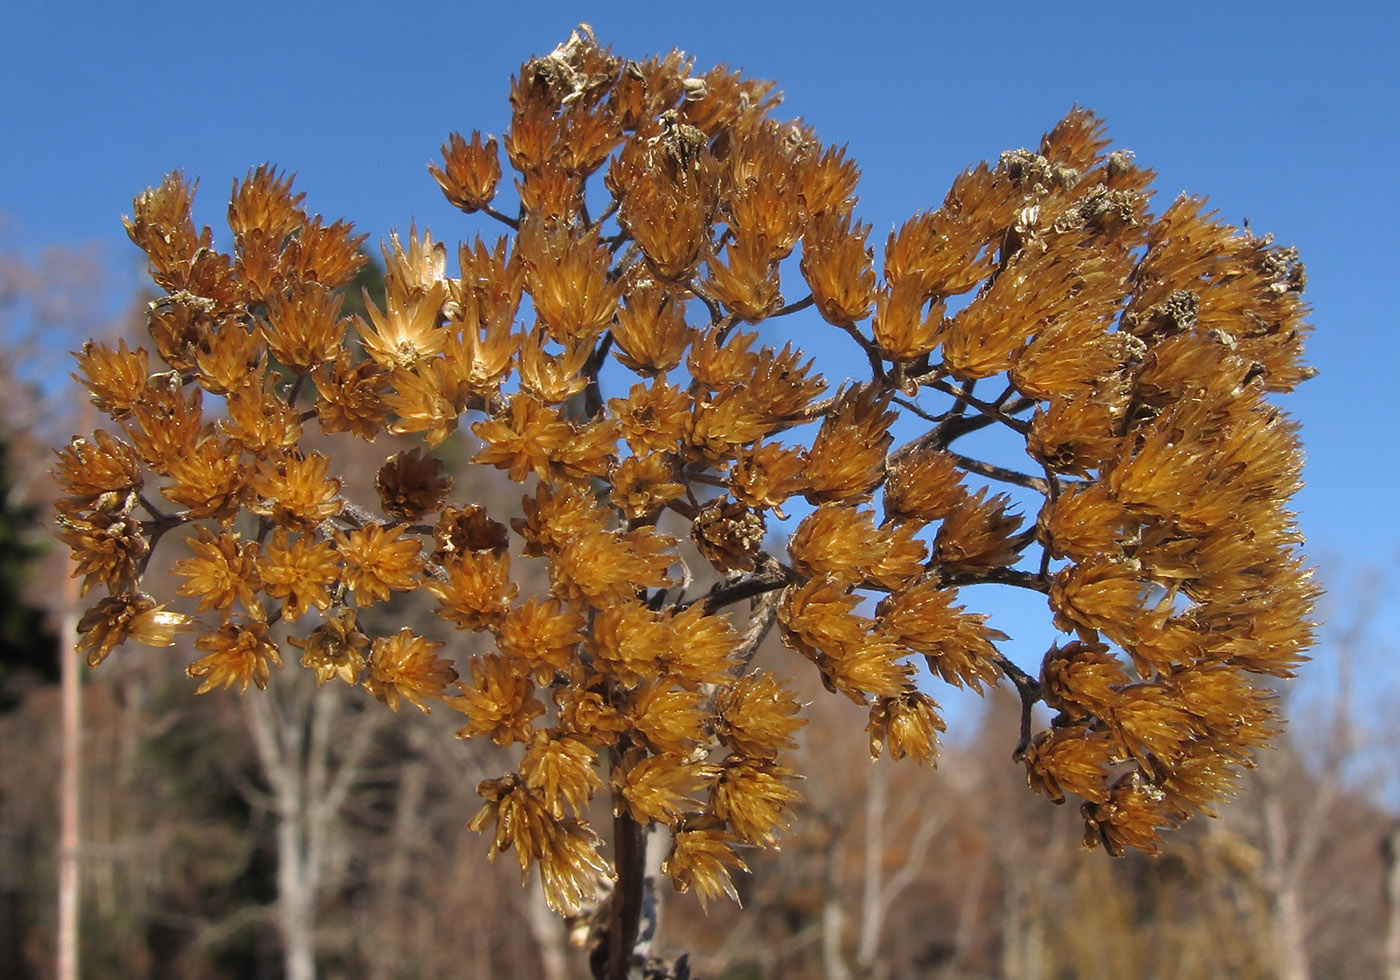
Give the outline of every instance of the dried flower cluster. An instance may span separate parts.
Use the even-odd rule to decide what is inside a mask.
[[[917,214],[887,237],[881,268],[854,213],[857,166],[801,123],[775,120],[773,87],[720,67],[700,75],[682,54],[627,62],[580,33],[513,79],[506,136],[451,135],[432,174],[451,203],[508,227],[499,242],[462,244],[451,276],[446,248],[426,232],[386,244],[387,298],[363,319],[341,316],[341,292],[364,260],[350,225],[309,217],[288,178],[261,166],[232,188],[230,254],[191,221],[192,188],[177,175],[137,197],[127,228],[164,293],[148,312],[152,350],[89,343],[78,356],[81,381],[114,424],[59,451],[59,527],[88,589],[104,594],[82,617],[80,647],[94,667],[126,640],[164,647],[193,632],[199,688],[265,686],[290,644],[318,680],[360,685],[390,708],[438,702],[463,715],[460,733],[520,747],[519,769],[479,787],[486,804],[471,825],[540,874],[553,907],[575,913],[611,878],[633,873],[627,827],[662,824],[673,836],[663,873],[704,900],[731,895],[744,846],[773,846],[791,819],[798,775],[783,760],[802,721],[798,697],[750,658],[769,627],[816,668],[825,687],[869,708],[870,754],[932,760],[943,724],[916,666],[957,687],[1013,683],[1025,704],[1019,749],[1032,787],[1057,802],[1080,798],[1090,845],[1155,851],[1163,831],[1228,795],[1237,772],[1276,729],[1266,675],[1286,676],[1306,655],[1314,593],[1287,502],[1300,483],[1296,428],[1270,401],[1303,380],[1303,270],[1292,251],[1218,223],[1192,198],[1149,212],[1150,173],[1108,145],[1094,116],[1075,109],[1040,142],[959,174],[940,208]],[[1002,638],[959,590],[980,582],[1043,592],[1061,640],[1031,676],[997,651]],[[830,390],[797,348],[768,346],[753,325],[811,308],[853,344],[870,375]],[[525,488],[521,516],[504,521],[459,500],[434,450],[451,438]],[[373,507],[348,501],[323,434],[372,441],[383,432],[417,435],[425,445],[384,460]],[[370,637],[356,614],[414,591],[430,593],[446,625],[484,636],[472,655],[409,628]],[[1025,450],[1020,470],[957,452],[959,438],[995,427]],[[141,589],[161,538],[181,583],[163,603]],[[620,833],[610,860],[587,815],[606,789]],[[505,148],[520,206],[497,211]],[[781,552],[767,535],[788,509],[800,519]],[[520,568],[533,562],[548,593],[522,595]],[[696,552],[714,568],[707,591],[694,587]],[[1036,732],[1031,707],[1042,701],[1056,714]]]

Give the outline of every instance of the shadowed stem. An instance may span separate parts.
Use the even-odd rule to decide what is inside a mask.
[[[608,928],[605,942],[606,959],[593,965],[596,980],[627,980],[638,934],[643,898],[646,858],[646,835],[643,828],[624,808],[614,816],[614,842],[616,881],[610,902]],[[615,766],[621,761],[621,748],[614,750],[613,761]]]
[[[294,407],[297,399],[302,389],[307,377],[307,373],[303,371],[298,373],[293,384],[288,391],[286,397],[286,402],[289,407]]]
[[[751,599],[782,588],[798,580],[796,573],[780,562],[764,560],[759,571],[727,583],[718,583],[705,595],[679,605],[678,609],[687,607],[696,602],[703,602],[706,614],[711,614],[722,607],[747,599]]]
[[[877,345],[872,340],[867,340],[853,324],[841,325],[841,329],[849,335],[862,349],[866,355],[871,367],[873,382],[882,382],[885,377],[882,355]]]
[[[802,299],[788,304],[769,314],[769,318],[783,316],[798,312],[813,305],[815,301],[814,295],[810,293]]]
[[[1025,435],[1031,431],[1029,422],[1014,417],[1015,412],[1024,411],[1027,406],[1024,399],[1003,407],[982,401],[972,396],[970,383],[959,387],[937,378],[921,380],[922,385],[930,387],[955,397],[959,402],[970,406],[985,417],[1002,423],[1020,434]]]
[[[995,658],[997,665],[1012,682],[1016,688],[1022,703],[1020,738],[1012,754],[1013,761],[1020,761],[1024,759],[1026,750],[1032,740],[1032,712],[1035,704],[1043,700],[1044,692],[1041,683],[1001,654],[997,654]]]
[[[964,469],[997,480],[1029,488],[1048,496],[1052,485],[1045,479],[1029,475],[953,452],[954,460]]]
[[[588,379],[585,391],[585,414],[589,419],[599,417],[603,414],[604,404],[598,380],[598,374],[609,350],[613,347],[614,335],[609,330],[604,335],[585,363],[582,373]]]
[[[487,204],[481,207],[479,210],[490,217],[514,230],[519,231],[519,221],[504,214]]]
[[[710,314],[712,326],[720,323],[726,319],[720,304],[701,289],[694,277],[685,282],[686,288],[705,305]]]

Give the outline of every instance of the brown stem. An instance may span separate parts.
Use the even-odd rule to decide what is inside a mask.
[[[1012,417],[1014,412],[1023,410],[1026,406],[1019,401],[1003,409],[973,397],[971,393],[972,384],[966,384],[961,387],[954,386],[940,379],[932,379],[922,382],[927,386],[954,396],[958,402],[972,407],[985,417],[999,422],[1024,435],[1030,432],[1029,422]]]
[[[500,212],[488,204],[483,206],[480,210],[485,214],[515,230],[519,231],[519,221]]]
[[[981,570],[945,573],[942,578],[942,584],[951,587],[991,583],[1018,587],[1048,595],[1050,583],[1035,572],[1000,567]]]
[[[138,491],[136,494],[138,501],[142,506],[152,517],[156,523],[173,522],[177,522],[181,519],[174,515],[163,511],[156,506],[142,493]]]
[[[689,500],[679,499],[667,501],[665,508],[678,514],[687,520],[694,520],[699,510],[698,505]]]
[[[790,417],[790,424],[800,424],[826,415],[839,401],[839,396],[832,396],[813,403]]]
[[[1052,505],[1059,499],[1062,489],[1058,476],[1048,464],[1042,464],[1048,489],[1047,502]],[[1049,570],[1051,559],[1051,548],[1047,545],[1043,550],[1038,575],[1043,579],[1048,580]]]
[[[745,673],[754,655],[776,621],[780,593],[774,590],[753,598],[749,624],[741,634],[739,641],[735,648],[734,665],[730,670],[731,675],[737,678]]]
[[[307,377],[306,372],[299,372],[287,395],[287,406],[293,407]]]
[[[602,415],[604,406],[598,379],[598,375],[607,354],[613,345],[614,335],[608,330],[589,357],[583,368],[583,375],[588,379],[585,391],[585,413],[588,418],[596,418]]]
[[[619,235],[611,239],[607,239],[610,254],[614,254],[625,242],[627,246],[622,255],[614,264],[608,273],[609,281],[618,281],[637,259],[641,251],[637,243],[624,233],[619,233]]]
[[[169,515],[161,514],[151,521],[142,521],[140,527],[147,540],[147,552],[140,560],[138,564],[138,575],[144,575],[151,559],[160,540],[167,532],[188,522],[187,518],[181,515]],[[143,505],[150,511],[150,506],[143,501]]]
[[[614,839],[616,883],[611,899],[607,937],[607,954],[600,980],[628,980],[633,953],[637,938],[643,898],[646,857],[646,837],[644,828],[624,809],[614,817]],[[620,760],[620,754],[615,754],[614,761]]]
[[[592,228],[600,229],[604,222],[616,214],[620,206],[620,200],[614,196],[592,224]]]
[[[719,583],[705,595],[685,604],[681,608],[687,607],[695,601],[703,602],[707,615],[725,606],[781,589],[797,580],[797,574],[781,563],[774,560],[764,562],[762,570],[727,583]]]
[[[727,489],[730,485],[730,481],[706,472],[701,468],[706,464],[698,463],[686,467],[682,472],[682,478],[689,482],[698,483],[713,487]]]
[[[812,306],[815,302],[815,298],[813,294],[809,293],[806,297],[788,304],[769,314],[769,318],[788,315],[802,310]]]
[[[957,453],[952,453],[953,457],[962,468],[989,478],[1029,488],[1048,496],[1051,488],[1047,480],[1029,475]]]
[[[700,288],[695,278],[693,276],[684,283],[687,289],[705,305],[711,317],[711,327],[721,323],[725,318],[723,311],[719,303]]]
[[[841,327],[861,348],[866,355],[872,371],[872,381],[882,381],[885,377],[881,352],[874,342],[866,339],[859,331],[854,324],[848,324]]]
[[[1043,699],[1043,690],[1039,681],[1024,671],[999,652],[994,659],[1000,669],[1013,683],[1021,700],[1021,714],[1020,737],[1012,755],[1013,761],[1021,761],[1032,739],[1032,713],[1034,705]]]
[[[927,412],[911,400],[899,396],[895,396],[891,399],[897,404],[927,421],[935,424],[943,420],[942,419]],[[896,372],[900,370],[900,365],[896,365]]]
[[[994,424],[995,419],[980,415],[969,416],[950,412],[937,417],[941,420],[937,425],[890,453],[887,462],[892,465],[910,456],[916,452],[924,450],[935,452],[946,449],[955,441],[962,436]]]

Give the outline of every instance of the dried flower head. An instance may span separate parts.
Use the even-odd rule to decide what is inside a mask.
[[[1151,213],[1149,172],[1109,148],[1100,121],[1076,108],[1037,143],[962,172],[941,202],[892,231],[877,258],[856,212],[857,165],[799,121],[781,122],[772,85],[680,56],[634,62],[612,55],[585,26],[513,78],[502,147],[516,178],[504,182],[496,140],[450,134],[432,176],[453,205],[507,231],[494,245],[461,243],[451,275],[446,244],[414,229],[385,243],[386,295],[348,330],[343,291],[364,259],[351,225],[309,217],[289,178],[264,165],[233,186],[230,255],[190,218],[194,186],[177,173],[136,198],[127,226],[161,292],[147,314],[148,347],[84,345],[75,377],[112,424],[58,451],[58,528],[95,603],[80,619],[78,648],[95,667],[126,639],[164,647],[193,630],[199,689],[265,687],[287,641],[318,680],[360,685],[391,709],[441,700],[462,714],[461,737],[486,737],[519,753],[517,770],[479,784],[484,805],[470,825],[539,873],[551,907],[574,915],[614,880],[615,974],[628,968],[621,908],[641,898],[645,824],[672,836],[663,872],[681,892],[738,898],[739,847],[776,847],[799,795],[790,756],[805,706],[752,657],[772,624],[800,667],[866,711],[869,753],[933,762],[944,723],[926,686],[1013,686],[1023,705],[1017,752],[1031,787],[1056,803],[1078,797],[1089,846],[1157,851],[1165,831],[1220,802],[1278,726],[1268,677],[1288,676],[1308,655],[1316,595],[1288,500],[1301,484],[1297,427],[1274,403],[1306,378],[1304,273],[1294,250],[1224,224],[1191,197]],[[1039,593],[1056,640],[1038,664],[1018,666],[1003,653],[974,584]],[[858,367],[833,395],[797,344],[762,342],[813,308],[796,337],[827,326]],[[460,499],[472,464],[523,486],[517,517],[493,498]],[[373,479],[378,502],[353,502],[367,449],[344,435],[392,442]],[[377,636],[363,606],[406,618],[427,594],[438,617]],[[607,851],[590,824],[595,796],[608,794],[616,837]],[[175,610],[149,596],[175,549]],[[796,521],[783,549],[764,545],[787,507]]]
[[[363,683],[367,690],[393,710],[397,710],[400,698],[407,700],[426,714],[430,710],[425,703],[426,698],[442,698],[447,685],[456,680],[458,675],[448,661],[435,655],[444,645],[415,635],[410,628],[405,627],[393,636],[375,638]]]
[[[391,590],[410,591],[417,586],[417,575],[424,566],[419,556],[423,544],[415,539],[401,539],[403,526],[387,528],[374,522],[347,533],[336,531],[334,539],[343,562],[342,581],[346,587],[354,592],[356,605],[361,607],[389,599]]]
[[[443,167],[429,166],[429,171],[450,201],[465,212],[471,213],[489,205],[502,175],[495,138],[489,138],[483,141],[480,131],[472,133],[471,143],[467,143],[459,133],[452,133],[442,148]]]
[[[261,691],[268,685],[271,665],[282,666],[278,646],[273,642],[266,624],[257,619],[244,623],[226,623],[216,632],[199,637],[194,645],[206,655],[187,667],[187,673],[191,678],[204,678],[195,693],[205,693],[219,686],[230,687],[236,684],[244,694],[251,682]]]
[[[115,647],[132,638],[147,646],[168,647],[175,643],[177,635],[192,628],[190,616],[167,610],[148,595],[137,593],[119,593],[103,599],[87,611],[77,624],[78,639],[76,651],[84,655],[88,665],[94,667],[101,663]]]
[[[388,459],[376,474],[375,485],[383,512],[396,520],[413,521],[440,509],[446,500],[452,486],[452,479],[444,474],[442,460],[415,449],[396,454]]]
[[[359,683],[372,640],[356,626],[356,610],[349,607],[342,607],[325,614],[325,622],[311,631],[305,639],[291,636],[287,639],[290,644],[304,651],[300,662],[302,666],[314,671],[318,686],[335,677],[352,686]]]
[[[196,613],[219,608],[224,622],[228,621],[237,603],[247,615],[261,615],[263,607],[256,597],[263,587],[256,560],[260,549],[256,540],[242,540],[238,534],[224,533],[217,536],[201,525],[197,530],[197,536],[185,539],[195,557],[178,561],[172,570],[187,581],[176,589],[178,595],[197,597]]]

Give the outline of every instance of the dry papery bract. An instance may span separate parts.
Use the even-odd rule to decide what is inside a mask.
[[[1081,800],[1088,846],[1156,852],[1163,831],[1220,802],[1277,726],[1271,679],[1290,675],[1312,643],[1313,585],[1287,501],[1300,484],[1297,428],[1272,400],[1305,379],[1303,273],[1294,251],[1217,221],[1196,198],[1149,210],[1151,173],[1108,145],[1101,122],[1076,107],[1038,143],[959,173],[941,206],[913,215],[876,249],[855,213],[856,165],[800,121],[780,121],[773,86],[677,54],[635,62],[610,53],[585,29],[512,79],[505,135],[450,135],[432,175],[452,203],[505,235],[462,243],[454,278],[445,244],[416,230],[385,244],[386,296],[362,318],[341,315],[342,293],[364,260],[351,225],[308,216],[289,176],[261,165],[232,187],[230,254],[191,219],[192,186],[177,173],[137,197],[127,227],[163,293],[149,308],[150,347],[87,343],[75,375],[111,423],[58,450],[59,528],[96,603],[81,617],[79,647],[94,667],[126,640],[165,647],[192,633],[198,689],[265,687],[291,645],[320,682],[359,685],[390,708],[444,706],[463,715],[460,733],[520,747],[519,770],[485,782],[474,826],[539,874],[552,907],[576,914],[637,861],[621,842],[608,849],[590,822],[590,801],[607,789],[618,826],[661,824],[673,834],[664,874],[703,901],[731,895],[746,847],[774,847],[794,816],[800,777],[785,761],[804,719],[792,682],[750,663],[768,624],[830,690],[868,708],[871,754],[933,761],[942,724],[928,678],[978,690],[1008,681],[1023,699],[1023,731],[1006,733],[1036,792]],[[984,583],[1044,594],[1048,652],[1035,672],[1010,664],[970,585]],[[523,487],[522,518],[455,497],[438,453],[449,439]],[[796,346],[765,341],[800,321],[799,337],[826,328],[870,373],[828,385]],[[334,446],[407,433],[418,445],[388,439],[375,500],[350,501]],[[365,612],[429,592],[442,620],[367,636]],[[959,439],[988,428],[1025,451],[1019,470],[960,453]],[[146,594],[155,556],[182,583],[167,596]],[[769,535],[790,509],[798,521],[785,546]],[[485,634],[459,656],[452,629]],[[1037,731],[1031,705],[1044,702],[1054,719]],[[500,175],[503,148],[518,198]]]

